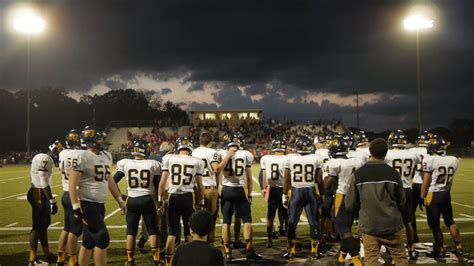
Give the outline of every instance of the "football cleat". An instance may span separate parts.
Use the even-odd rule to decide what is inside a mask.
[[[268,240],[267,240],[266,244],[266,248],[272,248],[272,240],[270,239]]]
[[[418,258],[418,251],[414,250],[412,250],[408,252],[409,254],[409,259],[413,261],[417,260]]]
[[[126,261],[124,264],[124,266],[135,266],[135,261],[133,260],[131,261]]]
[[[256,251],[252,250],[251,252],[247,252],[246,257],[247,260],[252,260],[257,261],[262,259],[262,256],[254,252]]]
[[[246,247],[244,243],[243,242],[239,240],[239,241],[233,243],[233,249],[241,249]]]
[[[44,257],[44,261],[48,263],[53,263],[57,262],[57,256],[55,254],[51,253],[50,254]]]
[[[224,259],[226,263],[230,262],[234,259],[231,253],[225,253],[224,255]]]
[[[295,258],[295,253],[291,252],[288,252],[284,254],[283,257],[288,260],[291,260]]]

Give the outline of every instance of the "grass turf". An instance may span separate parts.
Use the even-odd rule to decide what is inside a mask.
[[[0,171],[0,265],[22,265],[26,263],[28,252],[28,239],[31,223],[31,210],[26,198],[26,193],[30,186],[29,165],[17,165],[13,166],[3,166]],[[474,177],[474,159],[465,158],[461,160],[459,169],[455,175],[452,190],[452,199],[455,219],[460,229],[465,252],[474,254]],[[126,232],[124,216],[117,212],[106,220],[107,226],[123,226],[118,228],[109,227],[111,243],[108,252],[108,265],[122,265],[126,258],[124,241]],[[266,203],[262,196],[255,196],[252,205],[252,214],[254,223],[258,223],[254,227],[255,245],[258,251],[264,251],[266,232],[265,222],[266,216]],[[52,225],[48,232],[51,250],[56,253],[57,247],[57,240],[62,227],[63,216],[61,204],[57,215],[52,216]],[[421,242],[433,242],[431,232],[428,227],[423,212],[418,209],[417,218],[424,220],[417,223]],[[59,171],[54,169],[52,192],[60,199],[62,192],[61,182]],[[298,229],[298,241],[308,244],[309,240],[307,236],[308,225],[300,225]],[[146,264],[151,263],[151,256],[149,252],[143,253],[137,252],[136,259],[137,264]],[[109,194],[106,204],[106,216],[116,210],[118,206]],[[285,248],[287,241],[283,238],[274,241],[274,255]],[[254,176],[258,177],[259,165],[254,165],[252,169]],[[445,243],[452,246],[452,241],[449,235],[445,235]],[[126,184],[124,180],[120,184],[122,191],[126,191]],[[254,192],[259,192],[258,184],[254,183]],[[219,226],[216,231],[217,238],[221,235]],[[449,232],[447,228],[443,227],[443,232]]]

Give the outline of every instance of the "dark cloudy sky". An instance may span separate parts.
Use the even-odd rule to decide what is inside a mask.
[[[149,89],[159,92],[163,97],[182,104],[183,108],[263,108],[266,118],[287,118],[296,120],[340,118],[349,126],[355,126],[355,105],[353,91],[359,91],[361,127],[374,130],[416,127],[416,57],[415,34],[403,30],[402,19],[416,8],[436,20],[434,28],[420,35],[424,124],[428,127],[447,125],[455,118],[473,118],[474,78],[474,0],[426,1],[232,1],[227,0],[205,1],[43,1],[37,7],[47,20],[47,30],[43,35],[32,37],[32,82],[35,87],[44,85],[67,88],[75,98],[83,94],[103,93],[109,90],[124,88]],[[0,1],[0,89],[17,90],[25,87],[26,38],[10,31],[9,16],[19,1]]]

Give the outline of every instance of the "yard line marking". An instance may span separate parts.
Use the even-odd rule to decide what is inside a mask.
[[[31,230],[31,227],[9,227],[11,228],[0,227],[0,231],[27,231]],[[107,225],[108,230],[109,229],[124,229],[128,226],[124,225]],[[460,221],[464,222],[466,221],[470,222],[474,221],[474,217],[472,218],[454,218],[456,222],[460,222]],[[61,230],[64,228],[59,226],[54,226],[56,227],[49,227],[48,230]],[[252,223],[252,226],[265,226],[268,224],[266,223]],[[427,223],[427,219],[416,219],[417,222],[422,222]],[[310,223],[304,222],[300,222],[299,225],[307,225]],[[221,227],[222,223],[218,224],[216,224],[216,227]]]
[[[118,208],[112,212],[106,216],[105,215],[104,220],[106,220],[117,213],[117,212],[121,211],[121,208]]]
[[[0,172],[0,175],[12,173],[21,172],[27,172],[30,170],[28,169],[24,170],[24,169],[22,170],[10,171]]]
[[[4,226],[7,228],[14,226],[18,224],[18,222],[17,222]]]
[[[267,223],[267,219],[265,218],[260,218],[260,221],[263,223]]]
[[[16,197],[24,195],[28,194],[27,193],[23,193],[25,192],[21,193],[5,197],[1,198],[0,199],[1,200],[3,200]],[[55,185],[50,188],[54,188],[63,185],[61,184],[57,184],[59,185]]]
[[[421,217],[427,218],[427,216],[423,214],[420,214]]]
[[[470,180],[466,179],[456,178],[456,180],[464,181],[465,182],[474,183],[474,180]]]
[[[457,202],[451,201],[451,203],[457,205],[469,208],[474,209],[474,206],[470,205],[462,204]]]
[[[59,224],[60,224],[60,222],[56,222],[50,225],[51,226],[55,226]]]
[[[460,217],[461,216],[469,218],[474,218],[474,216],[465,214],[464,213],[460,213]]]
[[[24,177],[20,177],[5,179],[0,179],[2,182],[5,181],[15,180],[30,177],[28,176],[22,176]]]

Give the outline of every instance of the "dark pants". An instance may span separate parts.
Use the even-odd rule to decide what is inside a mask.
[[[429,192],[426,198],[426,210],[428,222],[429,227],[436,230],[440,228],[440,218],[442,214],[445,225],[449,228],[454,223],[453,214],[453,209],[452,209],[450,193],[447,191],[442,191],[440,192]]]
[[[181,229],[180,219],[182,219],[183,223],[184,235],[185,237],[190,235],[189,219],[194,211],[194,206],[193,193],[185,193],[183,194],[170,194],[169,201],[169,206],[167,214],[168,235],[174,236],[178,236]]]
[[[104,220],[105,210],[104,203],[100,203],[85,201],[81,201],[81,209],[83,213],[83,241],[82,246],[88,249],[92,249],[96,247],[103,249],[107,248],[109,244],[109,235]]]
[[[82,222],[79,220],[74,218],[73,213],[72,205],[70,201],[69,191],[65,191],[63,194],[61,201],[64,211],[64,226],[63,230],[70,233],[74,234],[76,236],[80,236],[82,233],[82,227],[83,229]]]
[[[127,235],[137,236],[137,235],[140,218],[143,217],[143,221],[147,229],[149,235],[158,235],[157,222],[156,206],[150,194],[145,196],[135,197],[127,197],[127,211],[126,215],[127,227]]]
[[[268,201],[268,205],[267,216],[268,219],[274,219],[276,215],[276,211],[278,210],[281,215],[283,219],[288,219],[288,214],[287,210],[283,205],[282,200],[283,188],[275,187],[271,187],[270,189],[270,193]],[[281,223],[284,221],[280,221]]]
[[[231,224],[232,217],[235,209],[235,216],[242,218],[243,223],[251,223],[252,221],[250,204],[247,198],[243,187],[237,187],[223,186],[222,192],[221,207],[222,212],[223,216],[223,224]]]
[[[292,240],[296,239],[296,227],[299,222],[301,213],[304,208],[305,210],[308,221],[310,225],[310,236],[313,241],[319,239],[318,220],[318,204],[317,200],[316,191],[314,187],[307,187],[305,188],[293,188],[292,191],[291,198],[289,202],[289,220],[288,239]]]
[[[43,230],[47,230],[51,222],[51,208],[50,204],[48,200],[44,194],[40,189],[30,188],[27,194],[28,201],[32,208],[32,229],[40,231]]]

